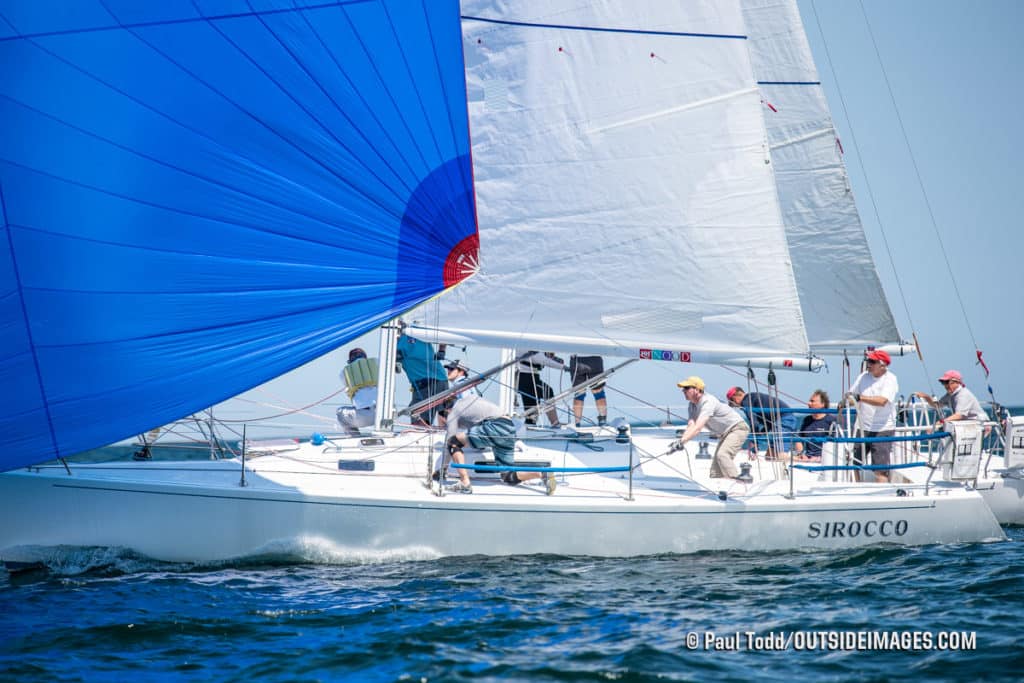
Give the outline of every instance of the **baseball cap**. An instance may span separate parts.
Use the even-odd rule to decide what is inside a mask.
[[[444,365],[446,371],[451,371],[457,369],[461,370],[468,373],[468,368],[459,360],[452,360]]]
[[[867,354],[866,358],[869,360],[873,360],[881,362],[887,366],[891,364],[891,357],[885,350],[873,350]]]
[[[735,386],[726,391],[726,396],[727,400],[731,401],[737,392],[743,391],[739,386]]]
[[[677,387],[682,388],[693,387],[703,391],[705,388],[705,383],[699,376],[691,376],[677,383]]]
[[[963,384],[962,376],[961,373],[955,370],[948,370],[938,380],[940,383],[945,382],[952,380],[956,381],[961,384]]]

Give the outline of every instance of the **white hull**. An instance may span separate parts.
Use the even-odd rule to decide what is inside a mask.
[[[1000,525],[1024,525],[1024,481],[1019,472],[1003,478],[998,464],[1002,458],[995,457],[987,477],[983,474],[973,481],[967,483],[981,495]],[[944,480],[944,471],[941,467],[934,472],[927,467],[893,470],[893,482],[900,485],[907,484],[924,487],[928,482],[931,473],[931,484],[964,486],[964,483],[951,483]],[[788,476],[785,466],[789,460],[772,462],[762,459],[750,462],[743,452],[737,456],[737,463],[751,462],[752,473],[756,479],[784,479]],[[816,481],[855,484],[853,473],[848,471],[819,473],[798,469],[795,477],[802,487]],[[898,447],[893,450],[894,462],[901,463],[918,462],[926,460],[928,456],[904,451]],[[698,460],[692,454],[688,465],[697,476],[706,475],[710,468],[710,460]],[[798,462],[797,464],[814,466],[822,463]],[[987,454],[982,457],[982,462],[987,461]],[[867,481],[873,478],[869,475],[865,475]]]
[[[993,467],[987,476],[981,474],[976,481],[971,481],[971,486],[977,490],[988,505],[1001,525],[1024,525],[1024,479],[1020,479],[1020,472],[1015,476],[1002,477],[997,468]],[[899,470],[907,480],[917,483],[923,483],[927,478],[930,470],[926,468]],[[939,469],[933,477],[933,481],[943,476],[943,470]],[[993,457],[993,464],[1002,459]],[[982,462],[987,459],[987,455],[983,455]]]
[[[385,447],[359,447],[356,439],[336,453],[307,444],[294,451],[260,456],[247,461],[247,486],[241,487],[239,460],[73,465],[70,477],[60,466],[0,474],[0,559],[31,562],[53,546],[123,547],[158,560],[206,562],[281,553],[304,555],[313,552],[355,558],[385,553],[416,557],[547,553],[571,555],[626,556],[718,550],[756,551],[847,548],[883,543],[911,545],[999,540],[1005,537],[978,494],[959,487],[939,486],[927,497],[921,487],[904,487],[910,495],[897,497],[895,486],[853,486],[813,483],[799,486],[795,499],[787,498],[789,483],[768,481],[747,486],[730,481],[725,501],[718,497],[719,481],[691,481],[678,475],[683,459],[647,461],[634,473],[633,500],[629,500],[629,481],[620,474],[568,475],[552,497],[536,486],[507,487],[492,476],[474,475],[474,494],[437,496],[424,485],[428,449],[439,452],[441,437],[399,435],[385,440]],[[609,440],[599,442],[601,453],[560,440],[520,450],[516,458],[550,461],[553,467],[621,465],[628,457],[628,448]],[[338,459],[374,459],[375,472],[338,471]],[[637,439],[637,454],[666,442]]]

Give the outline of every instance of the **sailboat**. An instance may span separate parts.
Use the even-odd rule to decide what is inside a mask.
[[[272,553],[398,553],[410,556],[549,553],[619,556],[722,549],[766,550],[996,540],[1004,534],[978,494],[953,483],[930,487],[706,480],[688,473],[684,456],[667,452],[672,430],[632,435],[628,426],[569,435],[537,434],[517,444],[516,464],[560,475],[556,496],[532,486],[505,487],[486,452],[473,456],[474,494],[452,495],[430,476],[444,443],[437,432],[377,430],[372,436],[309,441],[213,461],[69,463],[65,456],[164,424],[291,369],[438,295],[439,316],[408,330],[424,339],[572,351],[669,363],[690,375],[692,362],[809,370],[819,365],[809,344],[741,3],[578,3],[404,2],[282,2],[239,11],[232,6],[116,8],[86,2],[77,15],[56,17],[17,3],[2,3],[0,49],[23,70],[0,77],[5,128],[0,133],[0,188],[3,200],[3,376],[11,378],[0,418],[9,440],[0,460],[0,558],[23,562],[54,546],[117,546],[163,560],[214,561]]]
[[[758,0],[744,0],[743,9],[750,36],[752,66],[764,100],[766,126],[782,211],[810,347],[815,354],[858,358],[864,348],[885,350],[895,358],[917,358],[916,344],[903,341],[878,277],[860,221],[827,102],[796,5]],[[974,430],[968,440],[978,455],[970,472],[960,472],[955,480],[968,482],[981,493],[1001,524],[1024,524],[1024,482],[1019,444],[1024,436],[1024,425],[1020,419],[1009,420],[1002,439],[1005,455],[981,454],[981,444],[974,445]],[[920,484],[951,474],[948,449],[927,447],[927,442],[900,442],[895,444],[894,463],[935,462],[940,454],[946,454],[945,465],[937,468],[922,467],[900,470],[901,477]],[[900,430],[901,435],[924,434],[919,423]],[[999,431],[1001,425],[990,423],[988,429]],[[822,219],[828,219],[828,230],[822,230]],[[821,476],[839,480],[835,472]],[[840,449],[848,454],[852,447],[847,444]],[[917,412],[909,405],[908,414]]]

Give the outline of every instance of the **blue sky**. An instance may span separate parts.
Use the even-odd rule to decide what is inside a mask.
[[[1020,74],[1024,52],[1018,32],[1024,27],[1024,3],[1008,0],[866,0],[862,1],[800,0],[800,10],[839,133],[858,206],[879,272],[902,335],[917,333],[925,359],[897,358],[892,366],[904,395],[919,390],[940,391],[935,378],[949,368],[961,369],[970,388],[987,401],[983,373],[975,361],[975,343],[983,350],[997,399],[1008,404],[1024,404],[1024,374],[1016,351],[1024,329],[1024,312],[1018,298],[1024,290],[1024,233],[1017,224],[1024,213],[1024,189],[1019,182],[1024,133],[1019,124],[1024,106]],[[305,405],[338,390],[337,373],[351,345],[362,345],[375,356],[376,335],[371,335],[244,396],[259,403],[234,404],[229,410],[255,416],[280,412],[270,405]],[[741,372],[717,367],[651,362],[630,366],[611,385],[661,406],[683,404],[674,382],[689,374],[699,374],[719,397],[733,384],[746,384]],[[815,375],[777,372],[781,391],[801,402],[818,386],[837,396],[841,385],[840,368],[833,358],[828,371]],[[645,419],[657,414],[630,397],[610,391],[611,414]],[[496,353],[488,349],[451,352],[481,369],[495,363]],[[407,383],[400,377],[398,404],[407,403]],[[328,417],[334,410],[326,405],[312,411]],[[953,267],[953,277],[947,268],[940,241]]]
[[[1015,302],[1024,288],[1024,273],[1018,260],[1024,252],[1024,235],[1017,224],[1024,210],[1024,196],[1019,185],[1019,124],[1022,107],[1020,30],[1024,25],[1024,4],[1007,0],[987,0],[972,3],[947,0],[832,2],[800,2],[801,14],[846,153],[846,161],[865,228],[891,306],[904,336],[917,332],[926,363],[901,361],[893,363],[904,391],[922,389],[947,368],[959,368],[976,393],[984,387],[982,370],[974,364],[974,341],[983,350],[997,398],[1006,402],[1024,403],[1024,377],[1016,351],[1024,317]],[[956,281],[974,337],[973,341],[952,282]],[[899,288],[883,240],[883,230],[899,274]],[[954,270],[951,278],[938,242],[940,238]],[[936,221],[933,227],[921,183]]]

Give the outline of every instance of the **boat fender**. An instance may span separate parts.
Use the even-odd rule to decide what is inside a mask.
[[[454,436],[449,437],[446,443],[446,445],[449,456],[452,456],[456,452],[460,452],[463,450],[463,446],[461,442],[456,435],[452,435]]]
[[[358,390],[363,388],[376,386],[378,382],[378,364],[377,359],[359,358],[354,361],[346,365],[343,372],[348,396],[351,399]]]
[[[517,485],[521,483],[521,481],[518,476],[517,472],[513,471],[504,471],[506,472],[501,472],[500,477],[504,483],[513,486]]]

